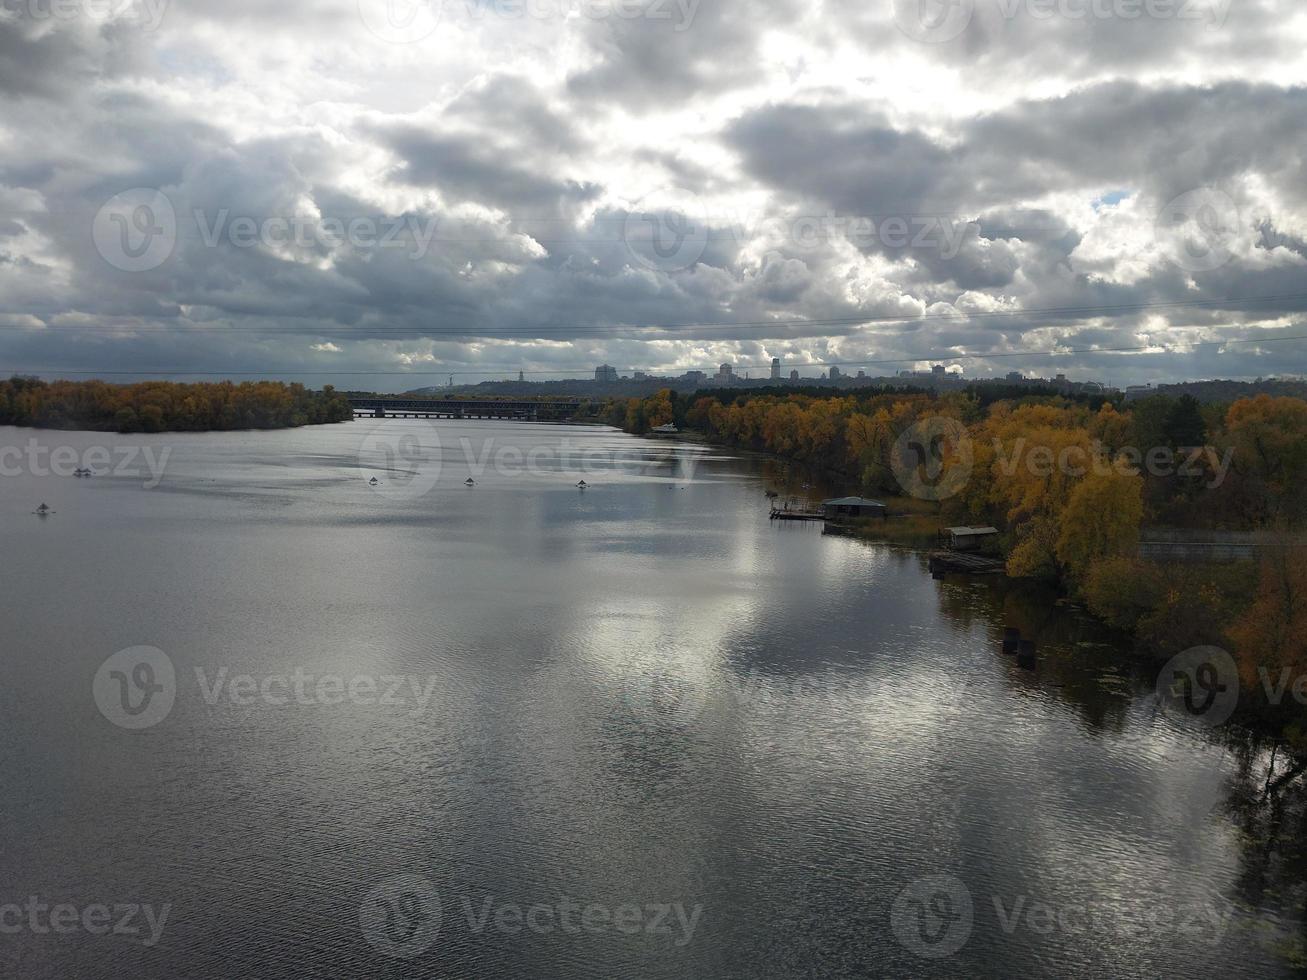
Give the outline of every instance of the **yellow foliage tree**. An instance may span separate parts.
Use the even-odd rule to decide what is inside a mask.
[[[1110,470],[1092,472],[1075,486],[1060,513],[1056,556],[1075,581],[1083,582],[1094,561],[1108,557],[1123,557],[1136,550],[1144,511],[1142,477]]]

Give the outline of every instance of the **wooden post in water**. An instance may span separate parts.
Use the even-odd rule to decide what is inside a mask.
[[[1005,655],[1014,656],[1018,654],[1021,634],[1019,629],[1012,627],[1005,627],[1002,642],[1002,651]]]
[[[1019,640],[1019,646],[1017,656],[1017,660],[1018,666],[1025,670],[1034,671],[1037,665],[1037,661],[1036,646],[1034,640]]]

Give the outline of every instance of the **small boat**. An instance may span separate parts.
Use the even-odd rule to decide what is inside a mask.
[[[582,479],[577,485],[578,489],[584,490],[589,488],[588,483]]]
[[[74,476],[80,478],[93,476],[92,471],[88,468],[82,468],[80,467],[74,470]]]
[[[56,513],[43,502],[34,513],[38,516],[44,517],[54,513]]]
[[[371,486],[377,486],[381,483],[375,476],[369,481]]]
[[[465,482],[465,486],[472,487],[476,485],[476,481],[472,478],[469,477]]]

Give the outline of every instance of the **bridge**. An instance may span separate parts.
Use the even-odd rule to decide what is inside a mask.
[[[502,399],[456,400],[402,398],[349,398],[356,417],[395,418],[504,419],[535,422],[554,422],[570,420],[579,414],[589,404],[580,400],[534,401]]]

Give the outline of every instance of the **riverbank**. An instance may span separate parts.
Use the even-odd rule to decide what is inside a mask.
[[[201,383],[148,382],[132,384],[112,384],[99,381],[44,381],[32,378],[15,377],[0,383],[0,425],[52,430],[73,430],[126,433],[199,432],[284,429],[352,420],[354,411],[347,399],[328,385],[319,391],[281,382]]]

